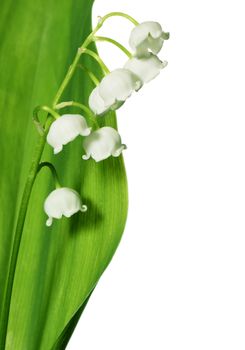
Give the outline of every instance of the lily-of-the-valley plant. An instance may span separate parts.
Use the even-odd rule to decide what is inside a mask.
[[[13,252],[10,263],[10,272],[7,287],[4,294],[4,305],[0,321],[0,345],[3,349],[6,341],[7,327],[15,272],[21,240],[22,231],[25,221],[29,202],[33,186],[39,172],[45,167],[50,170],[54,180],[54,188],[44,201],[44,210],[47,215],[46,225],[49,227],[55,224],[53,219],[60,220],[63,216],[68,218],[75,214],[80,215],[90,210],[89,204],[84,201],[82,194],[60,182],[55,166],[50,162],[41,161],[46,144],[53,148],[54,157],[60,157],[61,153],[68,143],[74,141],[77,137],[81,137],[81,162],[101,162],[110,157],[119,157],[126,148],[118,131],[106,123],[100,128],[100,118],[105,118],[108,113],[123,107],[129,97],[142,89],[144,85],[154,79],[167,64],[166,60],[162,61],[157,55],[162,48],[164,41],[169,38],[169,33],[164,32],[160,24],[152,21],[140,23],[129,15],[119,12],[112,12],[100,18],[96,27],[87,37],[81,47],[78,48],[77,53],[55,97],[51,106],[41,105],[35,108],[33,114],[33,120],[38,131],[42,137],[36,148],[34,158],[24,191],[17,221],[16,231],[13,244]],[[75,101],[62,101],[61,99],[80,63],[81,55],[88,55],[100,65],[103,76],[100,80],[92,71],[85,69],[94,84],[94,86],[86,105]],[[129,36],[129,42],[130,50],[114,39],[98,36],[98,32],[107,19],[114,16],[120,16],[133,23],[133,28]],[[99,55],[89,46],[98,41],[106,41],[118,47],[126,56],[124,65],[114,70],[110,71]],[[46,121],[41,122],[40,112],[46,112]],[[69,112],[69,108],[77,108],[78,112],[74,114]],[[61,112],[63,108],[67,109],[65,113]]]

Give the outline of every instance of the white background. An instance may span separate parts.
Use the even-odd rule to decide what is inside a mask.
[[[125,156],[129,184],[130,206],[126,230],[120,246],[110,266],[103,276],[90,301],[68,346],[68,350],[202,350],[245,350],[245,165],[244,161],[245,143],[245,56],[244,45],[245,27],[243,1],[152,0],[148,1],[95,0],[94,17],[113,11],[125,11],[140,21],[151,20],[160,21],[165,31],[171,31],[171,40],[166,42],[160,56],[170,63],[162,72],[160,76],[131,97],[118,113],[119,127],[123,141],[128,147]],[[126,44],[132,25],[124,19],[110,19],[102,32]],[[112,69],[121,66],[125,60],[123,55],[107,43],[99,45],[101,55]]]

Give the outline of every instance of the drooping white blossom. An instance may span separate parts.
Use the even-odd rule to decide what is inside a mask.
[[[76,114],[66,114],[68,115],[63,115],[54,121],[51,126],[48,133],[47,137],[47,141],[54,149],[54,154],[58,153],[63,150],[63,146],[74,140],[78,135],[84,136],[88,136],[92,130],[88,126],[86,120],[83,116]]]
[[[87,137],[83,140],[83,146],[86,153],[82,158],[85,160],[92,158],[97,162],[104,160],[111,156],[118,157],[126,147],[121,141],[121,138],[118,132],[114,128],[110,127],[103,127],[93,132]]]
[[[125,68],[131,71],[135,74],[140,77],[141,80],[145,83],[149,82],[150,81],[156,77],[160,72],[160,70],[167,66],[167,62],[165,61],[161,61],[156,55],[152,54],[148,56],[140,58],[134,57],[128,60],[125,65],[124,68]]]
[[[104,101],[101,97],[99,93],[99,87],[96,87],[92,92],[89,97],[89,105],[90,107],[96,115],[101,115],[108,111],[108,109],[105,105]]]
[[[82,204],[81,196],[75,190],[68,188],[64,187],[56,189],[49,194],[45,201],[44,206],[44,210],[48,217],[46,224],[47,226],[51,226],[54,219],[59,219],[63,216],[67,217],[71,217],[71,216],[79,211],[84,212],[87,210],[87,206]]]
[[[89,98],[89,105],[91,109],[96,115],[100,115],[104,113],[109,110],[114,110],[118,109],[133,92],[133,91],[137,91],[141,88],[142,84],[140,78],[130,71],[126,69],[121,68],[113,71],[104,77],[100,83],[92,92]]]
[[[141,57],[149,55],[149,51],[156,55],[160,51],[163,45],[164,40],[169,38],[169,34],[164,32],[163,31],[161,26],[158,22],[148,21],[140,24],[134,27],[131,33],[129,41],[130,46],[134,50],[137,57]]]

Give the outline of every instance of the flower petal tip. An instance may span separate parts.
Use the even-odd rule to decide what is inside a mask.
[[[81,209],[79,210],[82,212],[86,212],[88,208],[87,207],[86,205],[82,205]]]
[[[122,144],[117,150],[112,153],[112,156],[115,157],[119,157],[123,151],[127,149],[127,146],[124,144]]]
[[[143,85],[141,80],[138,80],[135,85],[135,90],[136,92],[140,90],[142,88],[142,84]]]
[[[84,131],[82,136],[89,136],[91,134],[92,128],[90,128],[92,127],[88,128],[85,130]]]
[[[46,220],[46,226],[49,227],[52,225],[53,219],[54,218],[50,217]]]
[[[87,155],[83,155],[82,158],[83,160],[87,160],[91,157]]]
[[[54,153],[55,155],[61,152],[63,148],[64,147],[60,146],[55,148],[54,149]]]
[[[163,32],[162,37],[162,39],[167,40],[170,38],[170,33],[168,32]]]

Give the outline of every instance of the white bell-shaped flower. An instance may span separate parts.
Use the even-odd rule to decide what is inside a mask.
[[[92,158],[97,162],[104,160],[111,156],[118,157],[126,147],[121,141],[121,138],[118,132],[114,128],[110,127],[103,127],[93,132],[87,137],[84,139],[83,146],[86,153],[82,158],[85,160]]]
[[[124,67],[140,77],[141,80],[145,83],[149,82],[150,81],[156,77],[160,72],[160,70],[164,68],[167,64],[166,60],[162,62],[156,55],[152,54],[148,56],[140,58],[134,57],[133,58],[128,60],[125,65]]]
[[[74,140],[78,135],[84,136],[88,136],[92,130],[88,126],[86,120],[83,116],[75,114],[66,114],[68,115],[63,115],[54,121],[51,126],[48,133],[47,137],[47,141],[54,149],[54,154],[58,153],[63,150],[63,146]]]
[[[82,204],[81,196],[74,190],[69,188],[60,188],[56,189],[50,193],[46,199],[44,204],[44,208],[45,212],[48,216],[46,223],[47,226],[51,226],[54,219],[59,219],[63,216],[70,217],[74,214],[80,211],[84,213],[87,209],[87,206]]]
[[[108,109],[105,105],[104,101],[101,97],[99,93],[99,87],[96,87],[92,92],[89,97],[89,105],[90,107],[96,115],[101,115],[108,111]]]
[[[119,108],[132,93],[134,91],[138,91],[142,87],[142,83],[139,77],[130,71],[126,69],[121,68],[113,71],[104,77],[100,83],[92,92],[89,98],[89,105],[91,109],[95,114],[100,115],[110,110],[115,110]]]
[[[131,47],[135,52],[136,56],[139,57],[145,56],[149,54],[149,51],[156,54],[160,51],[163,45],[164,40],[168,39],[169,35],[168,33],[163,32],[162,28],[160,24],[156,22],[148,21],[149,22],[144,22],[134,27],[132,31],[130,36],[129,43]]]

